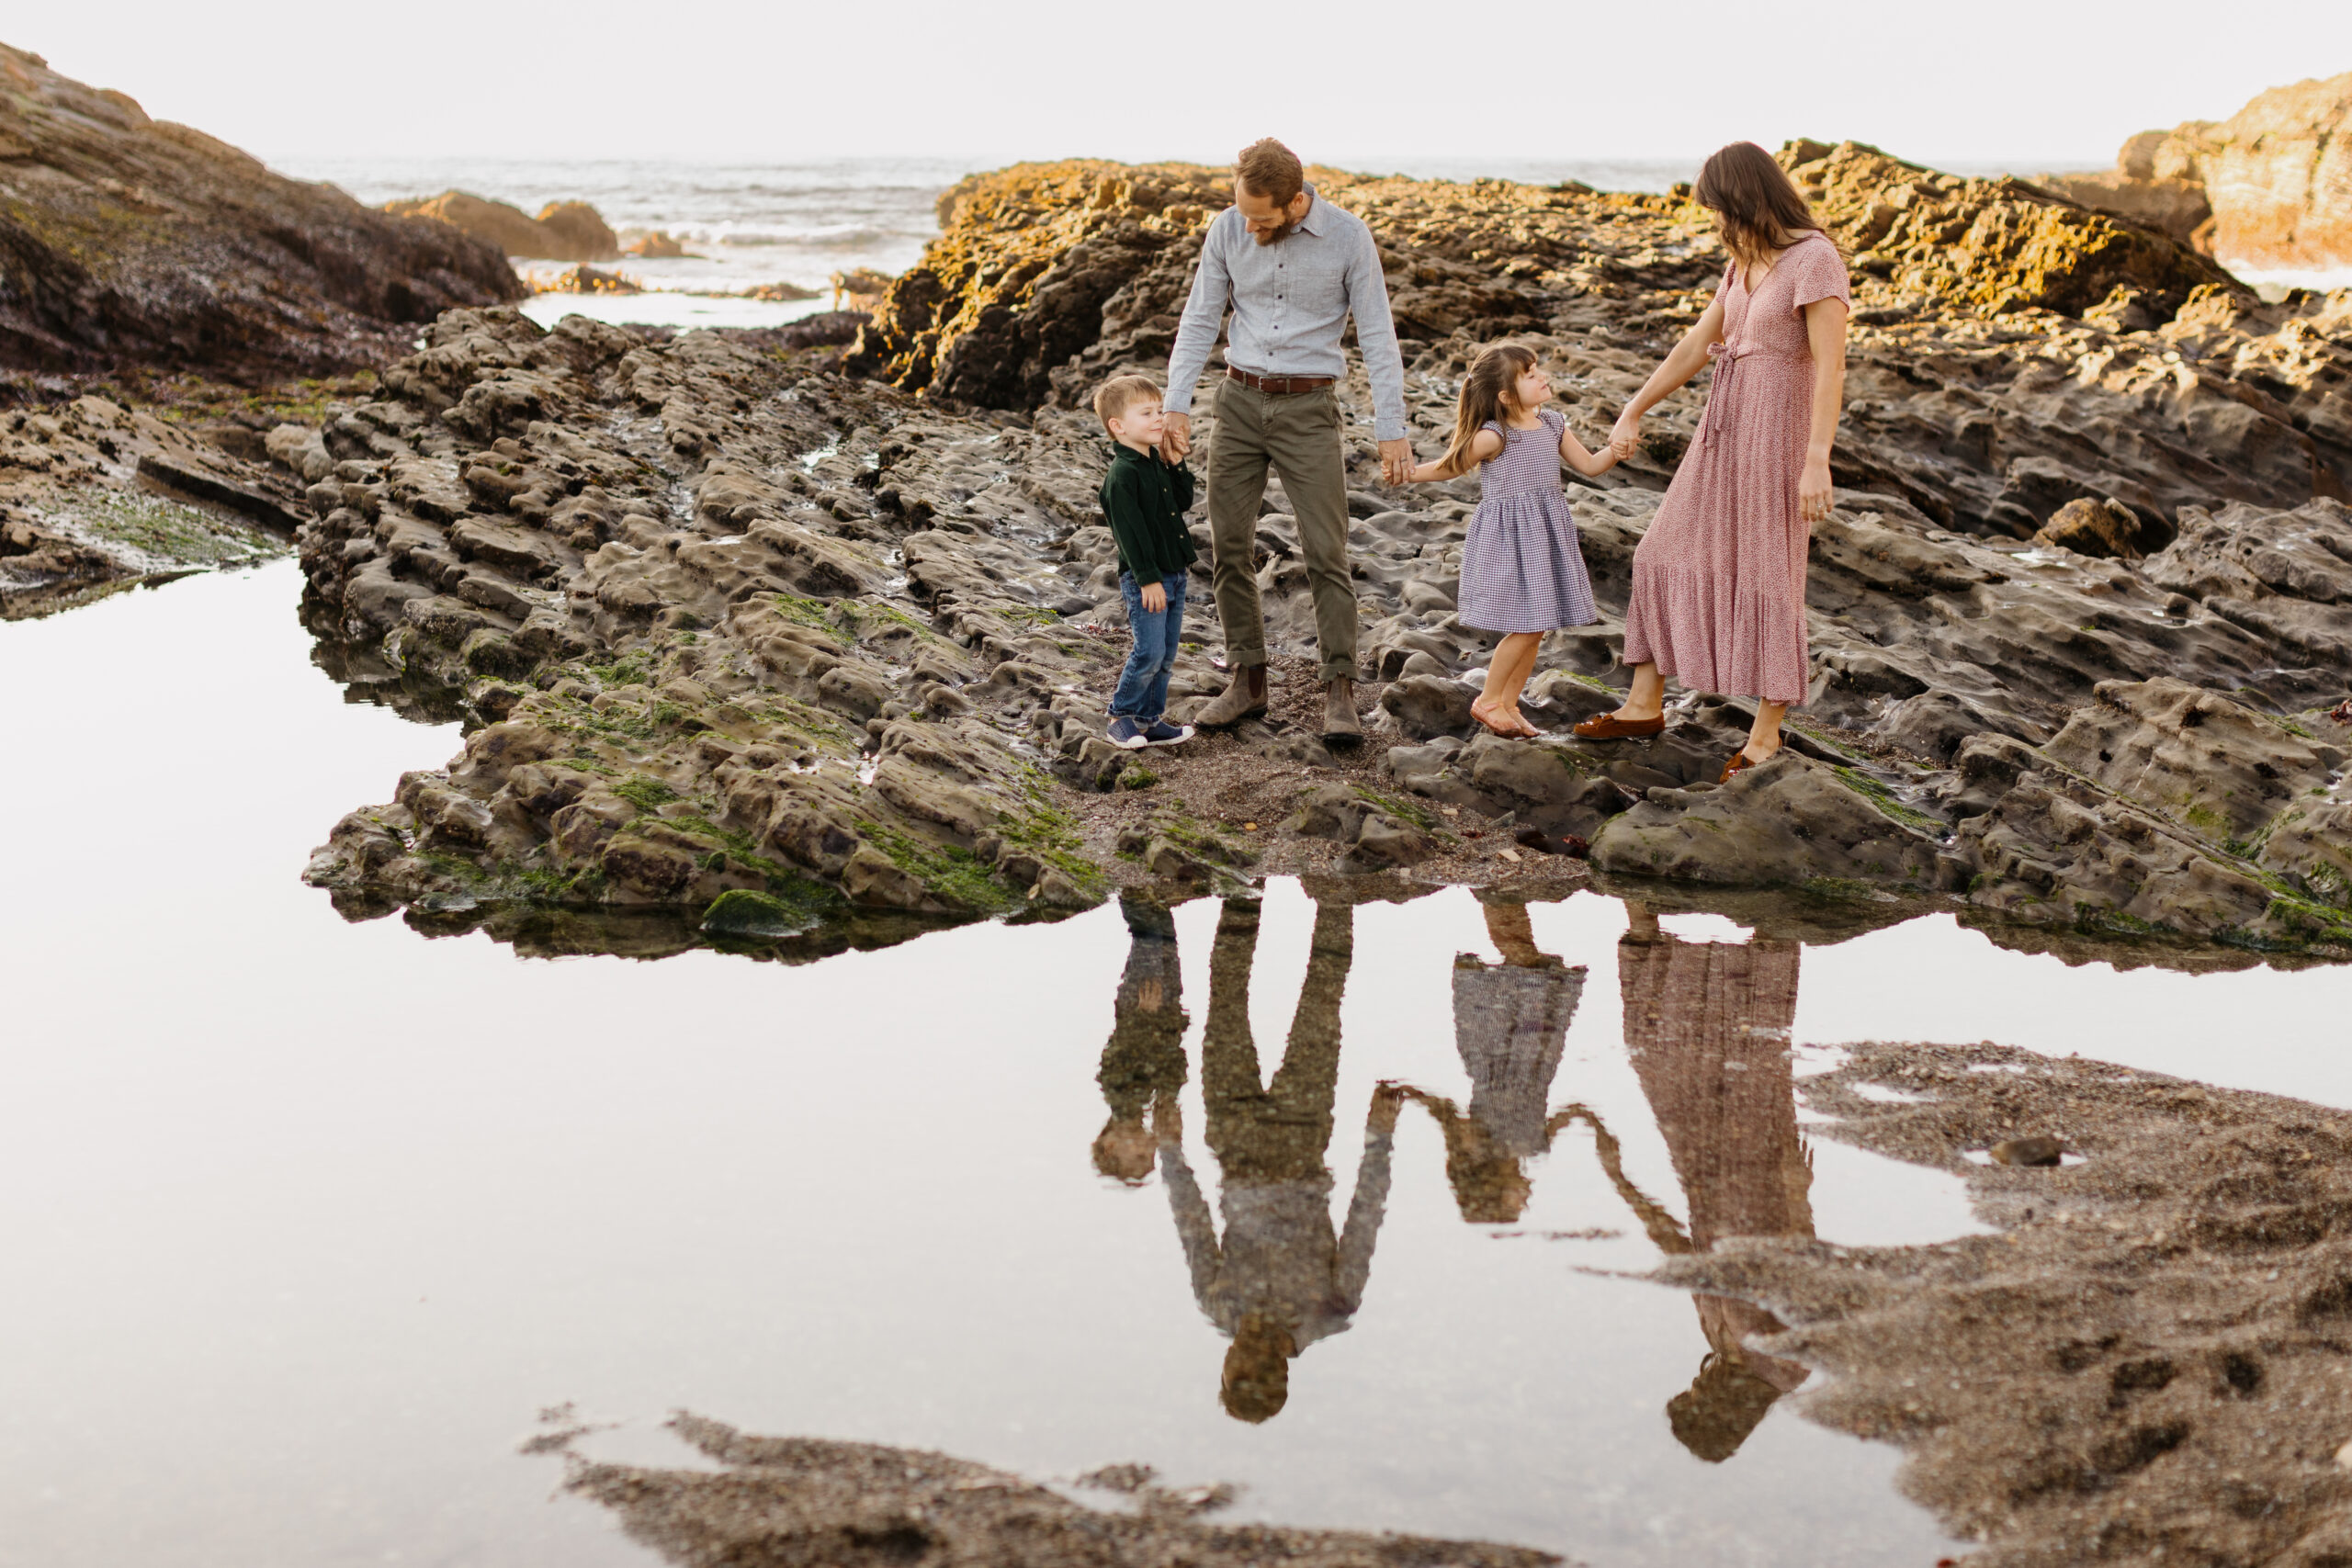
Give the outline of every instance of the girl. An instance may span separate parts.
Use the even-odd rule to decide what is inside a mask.
[[[1613,452],[1596,457],[1570,434],[1564,414],[1543,407],[1553,396],[1552,385],[1529,347],[1507,342],[1482,349],[1462,386],[1453,442],[1439,462],[1416,466],[1408,482],[1442,481],[1464,474],[1474,460],[1481,465],[1482,499],[1470,523],[1463,553],[1458,613],[1464,625],[1502,635],[1472,715],[1496,735],[1521,739],[1542,733],[1518,709],[1518,699],[1532,671],[1543,635],[1559,627],[1593,624],[1599,617],[1559,471],[1563,461],[1589,478],[1606,472],[1619,459]]]
[[[1702,424],[1635,555],[1623,656],[1634,673],[1627,703],[1575,728],[1590,740],[1647,737],[1662,731],[1664,677],[1676,674],[1688,688],[1758,699],[1748,741],[1723,768],[1722,780],[1776,753],[1786,706],[1805,697],[1810,675],[1804,587],[1810,526],[1830,512],[1830,452],[1839,416],[1849,289],[1844,260],[1783,170],[1758,146],[1742,141],[1721,149],[1703,165],[1692,199],[1713,211],[1731,261],[1713,302],[1616,421],[1611,449],[1626,458],[1638,447],[1641,416],[1712,361],[1715,368]]]

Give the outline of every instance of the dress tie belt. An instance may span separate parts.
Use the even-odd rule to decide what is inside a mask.
[[[1777,359],[1792,366],[1806,363],[1789,355],[1767,354],[1751,347],[1736,347],[1718,341],[1706,346],[1713,371],[1713,379],[1706,410],[1693,447],[1702,447],[1713,440],[1715,431],[1713,413],[1718,400],[1733,383],[1737,367],[1744,361],[1752,358]]]

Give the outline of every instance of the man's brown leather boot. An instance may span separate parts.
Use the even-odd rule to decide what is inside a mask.
[[[1360,744],[1363,738],[1363,727],[1354,704],[1352,680],[1340,678],[1326,683],[1326,707],[1322,734],[1325,742],[1345,745]]]
[[[1195,728],[1215,728],[1230,727],[1251,716],[1261,715],[1267,710],[1267,666],[1261,664],[1237,668],[1227,689],[1192,718]]]

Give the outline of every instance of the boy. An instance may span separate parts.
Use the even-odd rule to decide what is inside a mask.
[[[1193,727],[1170,725],[1163,717],[1170,679],[1176,657],[1189,568],[1198,556],[1182,515],[1194,497],[1194,479],[1185,465],[1166,463],[1157,451],[1166,428],[1160,389],[1147,378],[1129,374],[1106,381],[1096,392],[1093,407],[1115,445],[1100,497],[1116,547],[1133,646],[1111,704],[1108,739],[1125,750],[1179,743],[1193,738]]]

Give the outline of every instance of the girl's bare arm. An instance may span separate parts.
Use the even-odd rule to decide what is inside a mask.
[[[1442,460],[1417,465],[1408,473],[1405,483],[1437,482],[1459,477],[1467,470],[1470,464],[1488,460],[1502,450],[1502,438],[1490,430],[1481,430],[1473,439],[1465,454],[1465,461],[1462,467],[1450,467]]]
[[[1805,305],[1804,313],[1815,368],[1807,449],[1800,481],[1800,513],[1808,524],[1828,516],[1833,496],[1829,462],[1841,410],[1848,314],[1843,301],[1826,298]]]
[[[1618,460],[1613,449],[1606,448],[1599,455],[1589,452],[1570,430],[1564,428],[1559,448],[1561,459],[1576,472],[1586,477],[1596,477],[1614,467]]]

